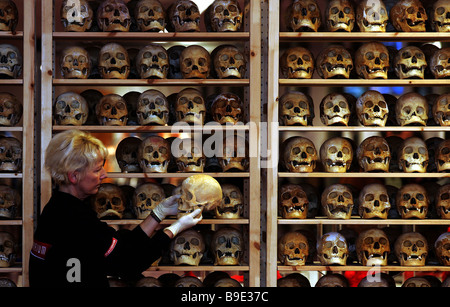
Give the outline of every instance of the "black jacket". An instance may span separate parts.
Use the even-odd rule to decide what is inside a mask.
[[[30,286],[39,287],[108,287],[107,276],[118,276],[128,280],[135,280],[141,277],[141,272],[145,271],[150,265],[162,255],[163,250],[169,246],[170,239],[163,231],[157,231],[153,237],[149,238],[143,231],[140,226],[135,227],[132,231],[126,230],[117,231],[98,219],[96,213],[90,206],[72,195],[56,190],[38,220],[38,224],[34,236],[34,243],[31,252],[29,272],[30,276]]]

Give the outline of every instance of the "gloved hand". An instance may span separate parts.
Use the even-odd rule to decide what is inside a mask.
[[[181,195],[177,195],[171,196],[165,199],[158,204],[153,210],[153,212],[156,216],[161,221],[169,215],[176,215],[178,212],[178,199],[179,199]]]
[[[185,215],[181,217],[170,226],[164,229],[170,230],[169,231],[173,234],[174,238],[176,235],[184,230],[188,229],[195,225],[202,220],[201,209],[197,209],[195,210],[189,214]],[[195,216],[199,215],[199,217]]]

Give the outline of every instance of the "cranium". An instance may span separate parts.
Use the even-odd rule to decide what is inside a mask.
[[[419,233],[415,232],[408,232],[410,233],[405,233],[399,236],[396,241],[394,246],[395,254],[399,261],[401,266],[424,266],[428,255],[428,245],[427,241],[425,237]]]
[[[61,5],[61,20],[64,27],[65,31],[72,32],[84,32],[90,29],[92,25],[94,14],[92,9],[87,0],[64,0]]]
[[[318,155],[314,143],[310,140],[304,137],[300,137],[292,137],[288,139],[283,142],[283,160],[284,166],[288,172],[294,172],[303,173],[308,172],[313,172],[315,168],[318,159]]]
[[[142,32],[163,32],[166,26],[166,16],[165,11],[160,1],[156,0],[141,0],[136,4],[135,11],[135,17],[137,24],[139,28]]]
[[[430,20],[432,29],[437,32],[450,32],[450,8],[449,4],[447,0],[437,0],[433,5],[431,12],[431,15]]]
[[[278,200],[279,208],[282,218],[289,219],[304,219],[307,217],[308,207],[309,202],[306,194],[301,186],[296,184],[283,184],[280,189]]]
[[[220,156],[217,157],[218,161],[222,168],[223,172],[232,171],[246,171],[249,166],[249,152],[248,143],[245,138],[238,135],[229,135],[225,134],[223,141],[223,150]]]
[[[321,199],[321,204],[323,213],[330,219],[350,219],[352,211],[354,205],[354,201],[351,189],[347,186],[342,184],[334,184],[329,186],[322,192]]]
[[[346,265],[347,260],[348,256],[348,247],[347,242],[344,236],[339,233],[335,232],[330,232],[323,235],[317,243],[317,256],[319,260],[322,265]]]
[[[179,92],[176,97],[175,106],[175,110],[176,120],[179,122],[185,122],[191,124],[203,125],[205,120],[206,114],[206,107],[204,99],[201,92],[199,90],[192,88],[186,88]]]
[[[214,32],[234,32],[239,31],[243,20],[243,13],[240,7],[238,0],[215,0],[208,8],[205,17],[205,22],[209,22],[211,30]]]
[[[227,288],[242,287],[242,286],[237,280],[230,277],[225,277],[218,280],[214,283],[213,287],[223,287]]]
[[[211,239],[211,249],[214,254],[214,265],[239,265],[244,251],[244,240],[242,235],[240,231],[234,228],[230,227],[225,227],[215,231]]]
[[[122,46],[116,43],[109,43],[102,47],[99,53],[99,62],[98,66],[100,74],[103,79],[127,79],[130,73],[131,64],[130,63],[130,59],[127,50]]]
[[[396,283],[393,277],[387,273],[377,273],[377,278],[372,278],[374,277],[370,275],[365,277],[359,282],[358,287],[378,287],[376,288],[385,287],[389,288],[391,287],[395,288],[396,287]]]
[[[174,287],[183,287],[188,288],[203,287],[203,283],[202,282],[199,278],[192,276],[185,276],[180,278],[175,282]]]
[[[74,92],[65,92],[57,97],[53,107],[53,115],[56,125],[69,125],[80,126],[86,123],[89,113],[89,107],[87,101],[80,95]]]
[[[315,62],[312,53],[308,49],[301,47],[291,47],[285,51],[280,59],[280,67],[282,74],[285,78],[292,79],[311,79],[312,75],[313,75]]]
[[[138,280],[134,286],[136,287],[155,288],[159,287],[163,287],[163,285],[157,278],[148,276],[150,277],[143,277]]]
[[[303,234],[298,231],[293,231],[285,233],[279,240],[278,243],[278,259],[283,265],[296,266],[300,266],[305,265],[307,259],[309,255],[309,246],[307,238]]]
[[[166,96],[161,92],[155,89],[146,90],[146,91],[139,95],[137,103],[136,113],[139,125],[161,125],[163,126],[169,124],[169,113],[170,109],[168,100]]]
[[[221,186],[223,195],[222,200],[219,205],[215,209],[215,217],[219,219],[236,219],[240,218],[243,212],[244,201],[244,197],[239,187],[235,185],[231,184],[222,184]]]
[[[0,172],[20,172],[22,168],[22,143],[17,139],[13,137],[9,137],[1,136],[0,139]]]
[[[387,142],[383,137],[377,136],[373,136],[367,138],[361,142],[357,149],[357,153],[356,153],[360,167],[366,172],[371,172],[375,171],[388,172],[391,158],[390,148]]]
[[[211,68],[211,57],[208,51],[204,47],[197,45],[192,45],[187,47],[181,52],[180,59],[180,68],[183,78],[188,79],[206,79],[209,77]]]
[[[160,173],[167,173],[168,168],[171,157],[171,150],[169,142],[165,139],[160,136],[149,136],[143,140],[139,146],[138,151],[138,157],[139,163],[143,171],[153,173],[153,172]]]
[[[434,101],[434,103],[432,108],[432,112],[434,120],[437,123],[441,126],[450,126],[450,93],[445,93],[441,95]]]
[[[0,184],[0,218],[7,219],[14,219],[20,217],[21,209],[21,193],[17,190],[7,185]]]
[[[111,183],[102,183],[99,188],[97,193],[92,199],[92,205],[97,214],[98,219],[121,219],[125,210],[125,198],[123,192],[121,188],[115,184]]]
[[[339,31],[343,31],[350,32],[353,30],[355,23],[355,13],[354,9],[353,4],[350,0],[331,0],[328,4],[326,10],[326,23],[328,31],[332,32]]]
[[[443,140],[439,145],[436,150],[435,155],[435,161],[438,173],[439,172],[446,172],[450,171],[450,140]]]
[[[171,151],[177,165],[179,172],[203,172],[205,164],[205,156],[203,150],[203,145],[201,141],[194,138],[187,138],[180,140],[180,141],[174,150],[174,143],[172,143],[172,149]]]
[[[14,33],[16,27],[18,23],[19,15],[17,7],[13,0],[1,0],[0,3],[0,16],[2,17],[0,20],[0,31],[10,31]]]
[[[183,76],[180,69],[180,60],[182,51],[187,47],[180,45],[176,45],[171,47],[167,50],[169,58],[169,67],[168,78],[173,79],[181,79],[184,77]]]
[[[5,92],[0,92],[0,126],[15,126],[20,120],[22,116],[23,110],[23,106],[22,102],[13,95],[9,93]]]
[[[322,123],[328,126],[337,125],[342,125],[347,126],[350,120],[351,111],[349,103],[344,95],[339,93],[334,92],[327,95],[323,98],[320,104],[320,116]]]
[[[244,54],[235,46],[231,45],[221,45],[214,50],[212,54],[213,58],[213,63],[214,69],[216,74],[219,79],[229,79],[234,78],[241,79],[245,77],[246,69],[246,62]]]
[[[421,49],[417,47],[413,46],[408,46],[399,50],[396,55],[394,59],[394,67],[396,75],[401,79],[409,79],[413,78],[424,79],[427,66],[425,55]]]
[[[386,32],[386,28],[388,21],[388,12],[385,5],[382,0],[363,0],[360,1],[356,11],[356,21],[359,27],[360,32]]]
[[[429,162],[429,157],[427,148],[425,143],[422,139],[415,137],[410,137],[403,141],[403,143],[399,150],[398,158],[400,170],[404,172],[410,173],[414,172],[425,173]]]
[[[136,67],[140,75],[141,79],[166,79],[169,71],[169,57],[167,52],[165,48],[158,44],[150,44],[139,50],[136,60]]]
[[[3,268],[7,268],[12,266],[15,264],[16,256],[17,245],[16,241],[14,237],[11,233],[5,231],[1,231],[0,234],[0,267]]]
[[[446,78],[450,78],[450,47],[446,47],[438,50],[431,56],[429,65],[431,72],[436,79]]]
[[[312,98],[308,95],[301,92],[294,91],[290,91],[282,95],[279,101],[279,114],[280,120],[282,124],[288,126],[295,125],[299,125],[303,126],[312,125],[312,122],[315,116],[314,111],[314,106]]]
[[[398,124],[402,126],[409,125],[419,125],[426,126],[428,119],[428,103],[425,97],[418,93],[412,92],[401,95],[396,102],[396,108],[395,112],[397,119]]]
[[[62,52],[60,60],[61,71],[63,78],[68,79],[86,79],[89,77],[91,70],[91,63],[89,53],[84,48],[75,46],[65,48]]]
[[[436,211],[438,215],[441,219],[450,219],[450,184],[445,184],[439,188],[438,192],[435,199]]]
[[[200,31],[200,12],[198,7],[193,1],[187,0],[178,0],[174,3],[173,3],[169,10],[169,14],[170,22],[175,32],[196,32]]]
[[[389,54],[388,50],[382,43],[376,42],[368,42],[370,43],[365,43],[360,47],[357,50],[355,54],[355,59],[354,61],[357,75],[363,79],[388,79],[387,75],[390,64],[389,59]]]
[[[277,287],[300,287],[308,288],[312,287],[308,279],[303,275],[299,273],[292,273],[288,275],[278,279],[277,282]]]
[[[150,213],[165,197],[164,190],[160,184],[154,183],[145,183],[138,186],[135,190],[133,196],[133,211],[137,219],[145,219]]]
[[[98,122],[102,125],[107,126],[126,126],[128,118],[128,111],[126,102],[121,95],[114,94],[109,94],[102,97],[96,106],[95,110]]]
[[[338,45],[333,45],[322,50],[319,54],[316,60],[316,65],[318,69],[318,73],[320,77],[324,79],[335,78],[342,78],[349,79],[351,72],[353,68],[353,62],[352,57],[350,53],[347,49],[342,46]]]
[[[387,103],[384,97],[380,92],[373,90],[368,90],[359,97],[356,102],[356,108],[357,116],[361,124],[365,126],[377,126],[384,127],[388,119],[389,113],[389,108]]]
[[[423,277],[413,276],[415,277],[411,277],[406,280],[405,281],[402,285],[402,287],[431,287],[430,281],[427,279]]]
[[[382,184],[374,183],[372,184],[368,184],[364,186],[359,195],[359,215],[363,218],[376,218],[387,219],[389,211],[391,206],[388,193],[386,187]]]
[[[397,31],[410,32],[426,32],[426,22],[428,18],[426,11],[422,4],[419,0],[398,0],[395,4],[390,11],[390,19],[393,25]]]
[[[444,139],[439,137],[430,137],[432,138],[428,138],[425,142],[426,143],[429,156],[429,161],[428,165],[427,170],[428,173],[433,172],[437,172],[436,154],[438,151],[438,147],[443,140],[444,142]]]
[[[124,173],[138,173],[143,172],[139,164],[138,156],[137,154],[140,143],[141,144],[142,140],[136,137],[127,137],[122,140],[118,143],[115,153],[116,159],[120,169]]]
[[[350,168],[353,158],[353,148],[351,143],[348,139],[341,137],[333,137],[324,142],[321,146],[320,151],[320,158],[325,171],[325,172],[342,173],[347,172]]]
[[[446,233],[441,234],[436,241],[434,245],[436,255],[440,263],[445,266],[450,266],[450,233],[446,231]]]
[[[222,125],[227,123],[236,124],[244,121],[244,105],[242,101],[239,96],[235,94],[230,92],[226,92],[218,95],[214,98],[211,104],[211,110],[212,118],[217,122]]]
[[[108,32],[127,32],[130,30],[131,22],[131,18],[128,7],[123,0],[104,0],[97,9],[97,23],[101,31]]]
[[[418,184],[411,183],[402,186],[397,192],[396,201],[397,209],[402,218],[405,219],[414,218],[425,219],[428,213],[429,201],[427,194],[427,192],[423,186]]]
[[[286,16],[287,20],[288,30],[295,32],[318,32],[321,25],[321,13],[320,9],[315,0],[293,0],[291,5],[289,6],[288,11]]]
[[[315,286],[316,287],[326,287],[333,288],[346,287],[350,287],[349,282],[345,276],[341,274],[337,273],[330,273],[321,277],[320,277]]]
[[[388,256],[391,250],[390,249],[389,239],[384,231],[380,229],[373,228],[360,233],[357,239],[356,246],[357,256],[360,263],[364,266],[372,266],[376,265],[380,266],[384,266],[388,264]]]
[[[206,247],[204,239],[201,233],[193,229],[188,229],[178,234],[171,242],[169,255],[171,259],[175,265],[185,265],[198,266],[205,252]]]

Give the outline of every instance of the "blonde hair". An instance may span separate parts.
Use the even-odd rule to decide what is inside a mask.
[[[92,167],[97,163],[100,158],[105,160],[108,154],[108,151],[102,142],[88,133],[77,130],[67,130],[54,136],[50,142],[46,150],[45,167],[50,173],[52,178],[56,184],[69,184],[68,175],[68,171],[79,171],[83,173],[87,168]]]

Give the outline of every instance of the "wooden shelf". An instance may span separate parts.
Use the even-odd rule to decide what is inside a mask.
[[[308,173],[297,173],[283,172],[279,172],[277,177],[284,178],[293,178],[297,177],[306,178],[420,178],[445,178],[450,177],[450,173],[367,173],[363,172],[337,173],[316,172]]]
[[[281,271],[331,271],[335,272],[350,271],[367,271],[380,270],[381,272],[385,271],[404,272],[446,272],[450,271],[450,266],[409,266],[411,267],[403,266],[394,266],[390,265],[386,266],[375,266],[377,267],[370,266],[354,265],[338,266],[340,265],[332,266],[324,266],[319,264],[317,265],[293,266],[278,266],[278,270]]]
[[[53,85],[58,86],[84,86],[82,87],[91,86],[100,86],[98,85],[107,86],[125,87],[134,86],[249,86],[250,82],[249,79],[123,79],[125,80],[119,79],[53,79]]]
[[[438,86],[449,86],[449,79],[279,79],[279,85],[282,86],[316,87],[320,86],[333,87],[348,87],[353,86],[370,87],[385,86],[396,87],[403,86],[401,87],[416,86],[425,86],[429,87]]]
[[[337,131],[344,132],[400,132],[404,131],[417,132],[450,132],[450,127],[438,126],[387,126],[383,127],[373,126],[338,126],[340,127],[334,126],[280,126],[279,129],[280,132],[333,132]]]
[[[223,225],[248,225],[249,223],[249,219],[245,219],[241,218],[242,219],[203,219],[198,223],[200,224]],[[132,219],[124,219],[120,220],[102,220],[110,225],[139,225],[144,220]],[[169,218],[162,221],[160,225],[169,225],[176,221],[177,220],[173,218]]]
[[[218,266],[210,265],[188,266],[176,266],[165,265],[161,266],[152,266],[146,270],[149,271],[165,271],[182,272],[191,271],[195,272],[210,271],[249,271],[250,269],[251,268],[247,265],[235,266]]]
[[[313,219],[284,219],[278,218],[278,224],[281,225],[375,225],[373,226],[382,225],[450,225],[450,220],[440,219],[422,219],[424,220],[416,219],[364,219],[357,217],[352,216],[350,219],[330,219],[322,217],[318,217]]]
[[[340,41],[344,40],[346,42],[375,41],[381,42],[386,41],[397,41],[406,42],[410,41],[415,42],[425,42],[446,41],[450,41],[450,34],[441,32],[416,32],[412,33],[404,32],[390,32],[380,33],[358,32],[314,32],[279,32],[279,38],[280,42],[304,41],[313,42],[327,42]]]
[[[112,173],[108,173],[108,178],[185,178],[199,173],[123,173],[116,172]],[[209,176],[216,177],[240,178],[248,178],[251,174],[248,172],[218,172],[214,173],[201,173],[202,174],[211,175]]]
[[[249,131],[249,125],[223,125],[215,124],[215,122],[212,122],[205,125],[187,125],[161,126],[100,126],[96,125],[92,126],[77,126],[76,129],[92,132],[101,133],[109,133],[113,132],[120,133],[177,133],[186,132],[187,129],[190,132],[202,132],[206,130],[218,130],[245,131]],[[53,126],[53,131],[57,132],[74,129],[74,126],[58,126]]]

